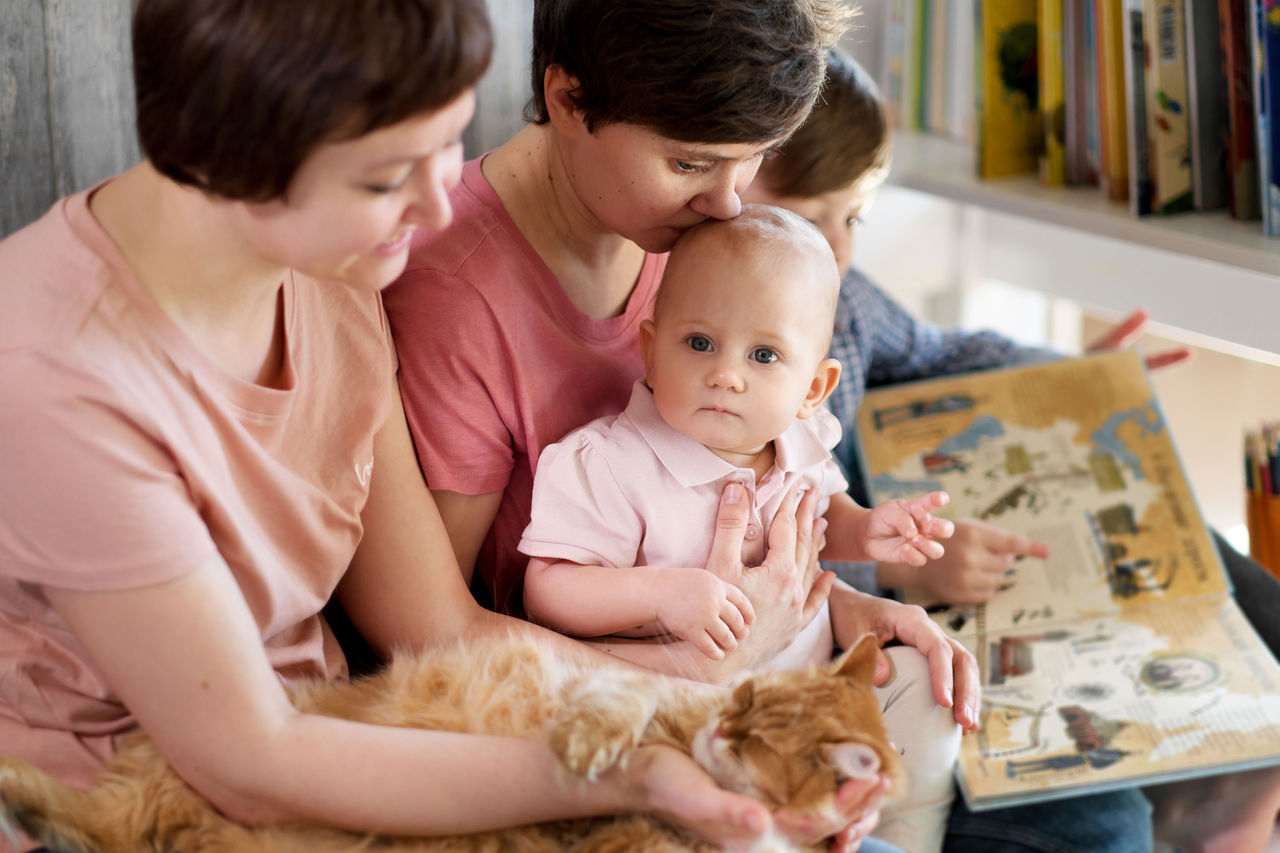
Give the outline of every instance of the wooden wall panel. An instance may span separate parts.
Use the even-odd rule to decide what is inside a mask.
[[[477,88],[477,110],[475,118],[464,136],[465,150],[468,158],[475,157],[503,143],[523,127],[522,110],[529,98],[531,35],[533,0],[486,0],[494,32],[495,45],[494,54],[489,70]]]
[[[0,236],[9,233],[42,214],[56,195],[47,96],[48,86],[44,46],[44,11],[40,0],[0,1]]]
[[[140,157],[136,138],[129,30],[132,7],[131,0],[46,0],[46,54],[48,63],[51,140],[55,170],[56,191],[59,196],[84,189],[137,163]]]

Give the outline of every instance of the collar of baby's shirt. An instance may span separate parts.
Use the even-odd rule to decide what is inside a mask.
[[[652,391],[640,380],[634,384],[631,398],[624,414],[667,471],[682,487],[689,488],[719,481],[725,484],[731,481],[739,482],[754,493],[756,486],[754,472],[746,468],[738,468],[720,457],[703,445],[667,424],[658,413]],[[834,445],[840,434],[838,422],[829,412],[820,409],[808,420],[797,419],[775,442],[775,468],[786,475],[820,464],[830,457],[829,447]]]
[[[623,415],[632,422],[637,432],[672,478],[685,488],[689,488],[719,481],[738,481],[754,493],[754,473],[748,469],[738,468],[718,456],[700,443],[675,429],[665,422],[657,411],[652,392],[642,379],[634,384],[631,399]]]
[[[807,419],[797,418],[775,441],[775,467],[786,474],[794,473],[823,463],[831,457],[831,450],[838,442],[841,432],[839,423],[833,415],[824,408],[819,408]]]

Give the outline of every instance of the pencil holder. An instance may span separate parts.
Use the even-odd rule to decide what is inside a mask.
[[[1246,495],[1246,520],[1250,541],[1250,556],[1280,578],[1280,495],[1251,491]]]

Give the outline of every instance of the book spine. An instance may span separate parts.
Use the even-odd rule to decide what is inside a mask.
[[[1123,0],[1098,0],[1099,56],[1099,108],[1102,129],[1103,173],[1101,182],[1109,198],[1116,201],[1127,201],[1129,197],[1129,162],[1128,147],[1129,129],[1126,105],[1124,15]]]
[[[1040,176],[1043,183],[1052,187],[1065,184],[1066,168],[1066,114],[1063,54],[1063,0],[1040,0],[1039,33],[1039,51],[1040,97],[1043,126],[1043,152],[1040,158]]]
[[[1248,19],[1245,0],[1219,0],[1219,26],[1223,72],[1227,89],[1227,135],[1226,140],[1227,204],[1232,217],[1244,220],[1257,219],[1260,215],[1258,203],[1258,181],[1255,150],[1254,101]]]
[[[1255,129],[1258,200],[1265,233],[1271,234],[1274,228],[1268,196],[1270,161],[1268,154],[1269,131],[1268,126],[1269,111],[1267,97],[1268,81],[1266,77],[1264,43],[1262,29],[1265,10],[1262,0],[1248,0],[1247,11],[1250,40],[1250,63],[1254,105],[1254,123]]]
[[[903,97],[903,68],[905,25],[905,7],[907,0],[889,0],[884,18],[882,68],[879,82],[882,87],[882,94],[895,124],[902,125],[901,105]]]
[[[1081,63],[1083,67],[1083,114],[1084,130],[1083,173],[1081,183],[1090,184],[1098,183],[1101,167],[1101,144],[1100,103],[1098,97],[1098,56],[1099,46],[1097,24],[1097,8],[1095,0],[1078,0],[1082,10],[1082,48]]]
[[[951,0],[929,0],[931,8],[926,39],[928,58],[928,82],[925,112],[928,131],[944,135],[947,131],[946,117],[948,100],[951,95],[948,77],[950,47],[948,34]]]
[[[950,96],[946,125],[948,133],[955,138],[970,143],[974,140],[975,85],[975,54],[976,45],[974,0],[950,0],[949,31],[948,35],[949,61],[948,77]]]
[[[1227,93],[1222,62],[1218,12],[1214,5],[1200,0],[1184,0],[1188,91],[1188,112],[1192,161],[1193,200],[1196,210],[1211,210],[1223,207],[1226,201],[1225,147],[1227,120]]]
[[[1123,24],[1125,95],[1125,106],[1129,133],[1127,150],[1130,210],[1136,215],[1150,214],[1152,193],[1146,109],[1145,47],[1143,33],[1143,0],[1123,0]]]
[[[1147,45],[1147,83],[1146,104],[1153,190],[1152,212],[1166,214],[1191,209],[1193,205],[1189,122],[1187,112],[1187,82],[1185,36],[1181,0],[1146,0],[1144,7],[1144,40]]]
[[[1280,134],[1275,132],[1274,124],[1280,113],[1280,0],[1261,0],[1263,11],[1259,32],[1262,42],[1265,82],[1267,126],[1267,144],[1262,150],[1267,165],[1266,176],[1261,202],[1265,207],[1266,233],[1270,236],[1280,236]]]
[[[912,65],[912,90],[908,93],[912,118],[912,128],[918,130],[926,130],[928,126],[926,107],[928,80],[929,57],[926,50],[931,6],[931,0],[914,0],[911,51],[908,58]]]
[[[1062,54],[1063,58],[1065,182],[1069,185],[1091,184],[1096,178],[1090,174],[1088,159],[1088,95],[1085,27],[1087,22],[1084,9],[1089,0],[1061,0],[1063,24]]]
[[[978,175],[985,179],[1036,171],[1041,127],[1038,110],[1039,82],[1036,59],[1038,43],[1036,13],[1038,0],[982,0],[975,5],[977,39],[978,101],[980,107],[976,116],[978,143]]]

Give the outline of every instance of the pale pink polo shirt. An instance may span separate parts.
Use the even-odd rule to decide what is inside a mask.
[[[220,553],[248,603],[270,662],[282,677],[344,675],[346,661],[319,613],[346,568],[362,533],[360,515],[372,476],[374,435],[390,411],[396,362],[378,295],[294,274],[284,281],[285,388],[262,387],[227,374],[191,342],[138,281],[80,193],[58,202],[43,218],[0,242],[0,753],[22,756],[69,783],[84,787],[135,721],[44,595],[44,587],[93,592],[156,585],[190,572]]]
[[[823,408],[806,420],[797,419],[775,442],[775,465],[758,483],[751,469],[737,468],[692,439],[669,426],[658,413],[651,393],[642,381],[635,383],[628,407],[619,415],[599,418],[544,449],[535,478],[531,521],[520,543],[520,551],[528,556],[623,568],[639,565],[670,566],[704,566],[709,558],[720,497],[727,483],[739,482],[750,494],[752,510],[743,550],[743,563],[756,566],[764,560],[770,524],[787,492],[797,482],[820,491],[819,513],[826,511],[830,495],[845,491],[848,484],[829,453],[841,436],[838,421]],[[834,644],[826,605],[785,651],[762,668],[787,670],[830,658]]]

